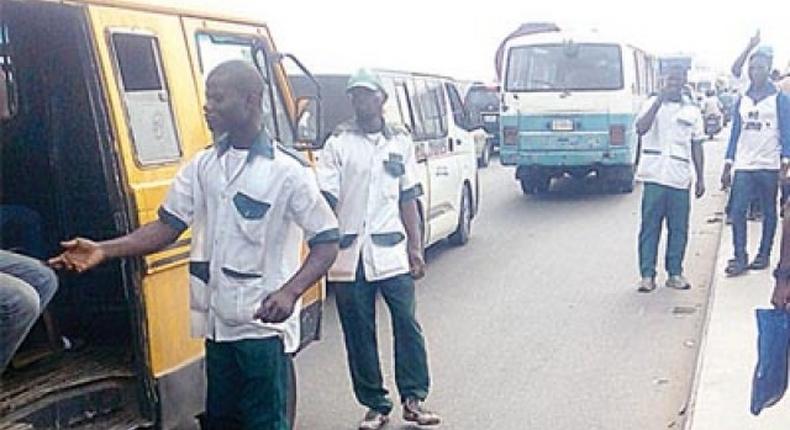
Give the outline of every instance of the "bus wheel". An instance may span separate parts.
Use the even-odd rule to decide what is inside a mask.
[[[484,168],[488,166],[490,161],[491,149],[490,144],[486,143],[479,158],[478,159],[478,167],[480,168]]]
[[[286,414],[288,421],[288,426],[291,430],[295,428],[295,423],[297,400],[297,393],[296,374],[293,361],[293,357],[289,356],[287,363],[287,382],[286,405]]]
[[[452,245],[457,246],[465,245],[468,241],[471,233],[471,227],[472,211],[470,194],[467,187],[464,185],[461,202],[458,225],[456,231],[450,235],[449,240]]]
[[[524,195],[528,195],[533,194],[535,190],[533,184],[527,177],[523,177],[519,180],[521,188]]]

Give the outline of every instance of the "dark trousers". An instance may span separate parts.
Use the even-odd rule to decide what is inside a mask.
[[[248,430],[289,430],[286,411],[288,370],[288,357],[285,353],[282,341],[278,336],[262,339],[251,339],[223,342],[206,341],[207,402],[206,407],[206,416],[209,430],[241,429]]]
[[[385,414],[390,412],[393,405],[383,384],[378,352],[375,305],[377,292],[381,293],[390,311],[394,336],[395,366],[395,378],[401,401],[411,397],[423,400],[428,396],[430,381],[425,344],[422,330],[415,317],[415,291],[414,282],[410,275],[402,275],[375,282],[367,282],[364,277],[361,261],[360,268],[357,273],[355,282],[343,282],[333,283],[339,315],[344,336],[349,368],[356,398],[362,405]]]
[[[750,201],[754,198],[758,199],[763,212],[762,225],[762,236],[758,254],[766,257],[770,256],[772,246],[777,223],[778,170],[758,170],[754,171],[737,171],[734,176],[732,190],[732,221],[734,256],[739,262],[745,262],[749,259],[746,251],[747,237],[747,212]]]
[[[642,277],[652,278],[656,276],[656,266],[658,247],[664,220],[666,220],[668,235],[665,260],[666,269],[670,276],[682,274],[683,270],[682,264],[687,243],[690,207],[690,195],[688,190],[683,190],[652,183],[644,183],[641,213],[642,217],[639,238],[639,258],[640,272]]]

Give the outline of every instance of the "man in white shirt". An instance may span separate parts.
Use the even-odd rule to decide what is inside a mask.
[[[687,64],[667,59],[662,70],[664,85],[660,93],[647,101],[636,122],[637,133],[642,137],[641,158],[636,178],[643,183],[642,213],[639,237],[639,261],[641,278],[638,288],[639,292],[652,292],[656,287],[656,261],[663,220],[666,219],[668,230],[665,265],[669,276],[666,282],[667,287],[681,290],[690,288],[690,283],[684,278],[682,264],[687,243],[690,206],[689,190],[693,179],[692,166],[696,174],[695,196],[699,199],[705,192],[703,172],[703,150],[700,144],[704,138],[702,115],[698,107],[681,93],[687,78]]]
[[[327,277],[334,288],[356,400],[369,409],[358,427],[363,430],[378,429],[386,424],[393,405],[383,384],[377,348],[375,306],[376,296],[380,292],[388,306],[392,317],[395,346],[395,377],[403,408],[403,419],[421,425],[436,425],[441,421],[438,415],[423,408],[422,403],[428,395],[430,382],[427,356],[422,330],[415,317],[415,279],[424,275],[420,221],[416,201],[423,190],[417,180],[415,148],[408,131],[385,124],[382,111],[387,95],[378,75],[363,68],[349,78],[347,89],[356,118],[340,126],[327,141],[320,157],[317,170],[320,188],[337,213],[341,231],[340,252]]]
[[[777,221],[777,193],[780,177],[785,183],[787,167],[790,160],[790,99],[779,91],[769,78],[773,58],[772,49],[760,46],[749,58],[748,72],[750,84],[747,90],[733,107],[733,124],[721,180],[723,189],[732,186],[731,197],[732,201],[731,210],[733,237],[734,258],[730,260],[725,270],[728,276],[742,275],[748,269],[761,270],[768,267]],[[755,259],[749,264],[747,252],[746,213],[749,203],[754,198],[758,198],[763,215],[761,243]]]
[[[300,296],[328,270],[337,254],[338,232],[336,219],[320,193],[312,169],[285,148],[270,140],[262,124],[264,87],[260,74],[252,65],[240,60],[220,64],[207,77],[205,116],[210,128],[224,134],[212,147],[201,151],[179,171],[159,212],[159,218],[120,238],[99,242],[78,238],[64,243],[65,252],[49,261],[51,266],[83,272],[110,258],[150,254],[171,245],[190,225],[192,229],[190,261],[190,313],[192,336],[205,337],[207,384],[206,412],[209,430],[238,428],[276,430],[290,429],[286,414],[287,376],[287,355],[298,348]],[[311,249],[306,260],[299,264],[303,234]]]

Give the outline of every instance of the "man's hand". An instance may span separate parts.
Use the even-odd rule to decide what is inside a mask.
[[[721,178],[721,186],[722,191],[726,190],[730,188],[732,184],[731,166],[730,164],[726,164],[722,173]]]
[[[790,310],[789,306],[790,306],[790,279],[782,279],[776,281],[771,301],[774,306],[778,309]]]
[[[104,261],[106,257],[105,252],[99,244],[91,240],[83,238],[77,238],[70,241],[61,242],[61,246],[65,247],[65,251],[61,254],[48,260],[48,265],[56,269],[65,269],[81,273],[93,268]]]
[[[254,318],[260,320],[265,323],[280,323],[286,320],[293,312],[296,301],[299,297],[288,290],[283,288],[266,297],[262,302],[259,308],[254,314]]]
[[[410,272],[411,276],[415,279],[420,279],[424,277],[425,273],[425,263],[422,251],[420,250],[409,250],[408,255],[410,268]]]
[[[750,51],[755,48],[759,45],[761,41],[760,30],[758,29],[755,34],[755,35],[751,37],[750,41],[748,46]]]
[[[700,198],[704,195],[706,190],[704,182],[700,180],[699,179],[696,183],[695,190],[695,196],[696,198]]]
[[[781,165],[780,171],[779,184],[780,186],[785,185],[790,185],[790,178],[788,178],[788,172],[790,169],[790,162],[786,162],[784,160]]]

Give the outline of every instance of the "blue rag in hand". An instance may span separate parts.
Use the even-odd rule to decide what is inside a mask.
[[[782,398],[786,390],[788,382],[788,353],[790,341],[790,315],[786,310],[770,309],[756,309],[756,315],[758,330],[758,360],[755,370],[752,383],[751,414],[758,415],[765,408],[774,405]]]

